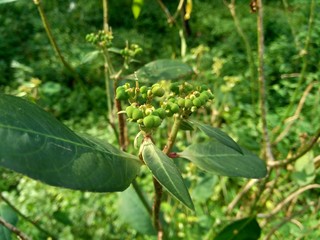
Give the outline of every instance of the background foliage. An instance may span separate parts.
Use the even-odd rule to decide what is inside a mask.
[[[130,67],[129,72],[155,59],[168,58],[181,58],[193,67],[197,75],[196,80],[214,88],[215,100],[212,113],[200,112],[198,117],[203,121],[222,128],[243,146],[263,156],[260,110],[257,104],[258,96],[256,61],[251,66],[248,60],[257,56],[256,14],[250,12],[249,1],[236,1],[236,15],[248,45],[241,36],[226,1],[193,0],[193,11],[189,23],[191,32],[186,36],[187,52],[181,56],[181,40],[178,33],[183,24],[169,25],[165,16],[156,1],[145,1],[138,19],[134,20],[131,10],[131,0],[109,1],[109,23],[113,30],[115,47],[123,48],[127,42],[139,44],[144,51]],[[106,112],[106,102],[103,75],[103,60],[92,55],[95,48],[85,41],[85,36],[102,28],[102,3],[81,1],[44,1],[43,5],[53,33],[64,56],[84,81],[92,102],[89,101],[78,82],[61,64],[49,43],[36,8],[32,1],[18,1],[0,5],[0,92],[36,97],[39,104],[76,131],[102,137],[115,145],[116,139],[103,116]],[[163,217],[170,226],[169,239],[211,239],[234,220],[257,214],[259,224],[262,228],[262,238],[281,239],[315,239],[319,238],[319,182],[320,151],[318,142],[307,154],[291,163],[272,171],[266,182],[256,184],[244,179],[213,176],[198,170],[192,165],[177,161],[192,195],[197,213],[192,213],[166,194],[162,209]],[[320,18],[316,13],[320,11],[320,5],[311,1],[265,1],[265,56],[265,74],[267,81],[268,121],[274,157],[279,160],[292,156],[307,144],[319,127],[320,117],[319,71],[320,47]],[[8,201],[35,223],[61,239],[154,239],[148,226],[140,232],[124,221],[118,207],[123,201],[120,195],[135,193],[102,194],[73,191],[51,187],[0,168],[1,203]],[[46,239],[46,234],[20,216],[17,225],[24,232],[36,239]],[[204,134],[180,133],[177,148],[182,151],[190,142],[203,139]],[[139,180],[151,200],[152,194],[151,179],[143,168]],[[177,3],[173,1],[163,1],[171,12],[175,11]],[[121,59],[114,55],[112,60],[115,66],[121,66]],[[234,202],[242,192],[242,197],[238,202]],[[280,206],[279,212],[271,213]],[[135,129],[130,129],[134,137]],[[245,186],[252,187],[245,191]]]

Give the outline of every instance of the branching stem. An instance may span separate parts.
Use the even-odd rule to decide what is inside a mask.
[[[27,236],[20,230],[13,225],[11,224],[1,217],[0,218],[0,224],[2,225],[15,234],[20,238],[18,239],[25,240],[30,240],[32,239]]]
[[[35,227],[41,232],[48,236],[49,237],[53,240],[57,240],[58,238],[53,235],[53,234],[49,232],[45,229],[40,226],[35,222],[30,219],[30,218],[25,215],[18,209],[5,197],[0,193],[0,199],[6,203],[9,206],[19,215],[28,222],[32,224]]]
[[[267,104],[266,83],[264,73],[264,42],[263,19],[263,7],[262,0],[257,0],[258,10],[257,24],[258,42],[258,70],[259,92],[259,102],[261,111],[262,131],[263,133],[264,147],[266,154],[266,156],[268,161],[273,161],[274,159],[272,152],[269,136],[268,128],[267,123]]]

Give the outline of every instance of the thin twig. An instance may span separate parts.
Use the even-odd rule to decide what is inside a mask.
[[[30,238],[26,235],[20,230],[13,225],[8,222],[0,216],[0,224],[2,225],[15,234],[22,240],[31,240],[31,238]]]
[[[148,212],[151,217],[152,214],[152,209],[149,203],[145,197],[139,186],[136,181],[137,180],[133,180],[132,185],[136,192],[139,198]]]
[[[303,63],[298,83],[293,94],[289,105],[285,113],[281,122],[285,122],[283,121],[288,117],[291,112],[299,93],[300,93],[300,88],[305,79],[305,76],[307,72],[308,60],[308,51],[311,40],[311,34],[312,36],[315,9],[316,9],[314,0],[312,0],[310,4],[310,13],[308,25],[308,32],[305,41],[304,49],[300,51],[300,54],[302,58]]]
[[[227,212],[230,214],[233,209],[236,205],[241,199],[253,186],[258,180],[256,179],[250,179],[246,184],[238,193],[231,203],[230,202],[227,208]]]
[[[261,114],[262,128],[264,144],[265,151],[266,153],[267,161],[274,161],[274,159],[271,148],[267,123],[267,104],[266,83],[264,73],[264,42],[263,19],[263,7],[262,0],[257,0],[258,10],[257,24],[258,42],[258,70],[259,92],[259,99]]]
[[[306,206],[305,208],[304,206],[304,209],[289,216],[284,218],[280,223],[273,227],[265,237],[264,240],[269,240],[276,231],[285,224],[290,221],[297,216],[301,215],[308,211],[310,208],[310,206]]]
[[[44,27],[47,34],[49,40],[53,48],[64,67],[70,72],[80,85],[84,93],[91,104],[94,104],[87,90],[83,81],[79,75],[71,65],[67,62],[63,56],[59,47],[53,35],[43,8],[41,2],[41,0],[33,0],[35,5],[36,5],[42,21]]]
[[[272,210],[269,213],[265,214],[258,214],[258,217],[261,218],[269,218],[273,216],[279,212],[283,207],[295,198],[297,197],[304,192],[308,190],[316,188],[320,188],[320,184],[311,184],[300,188],[292,193],[286,198],[282,201]]]
[[[35,227],[41,232],[48,236],[49,237],[53,240],[57,240],[58,238],[54,236],[55,235],[49,232],[45,229],[43,228],[35,222],[25,215],[18,209],[5,197],[0,193],[0,199],[2,200],[9,206],[19,215],[28,222],[32,224]]]
[[[255,92],[257,91],[256,82],[256,77],[254,60],[253,51],[252,51],[250,42],[248,38],[244,32],[242,28],[239,20],[236,13],[236,9],[235,0],[231,0],[230,4],[225,0],[224,0],[225,4],[228,8],[232,17],[237,31],[245,46],[246,52],[247,61],[249,65],[250,74],[251,82],[251,95],[253,104],[256,101],[255,96]]]
[[[175,20],[172,16],[170,12],[167,7],[166,7],[162,1],[163,0],[157,0],[158,3],[165,14],[167,18],[168,23],[174,23],[175,21]]]
[[[296,120],[298,119],[301,112],[304,104],[308,95],[312,89],[314,84],[314,82],[313,82],[309,84],[305,90],[302,96],[295,112],[294,115],[287,119],[286,121],[288,124],[286,127],[279,135],[273,143],[273,145],[277,144],[278,143],[286,136]]]
[[[309,141],[309,142],[304,145],[305,146],[301,148],[300,151],[291,157],[284,160],[274,161],[270,161],[267,163],[269,167],[281,167],[291,163],[295,161],[299,158],[301,157],[314,147],[313,146],[317,143],[317,142],[320,137],[320,128],[318,128],[315,134]]]

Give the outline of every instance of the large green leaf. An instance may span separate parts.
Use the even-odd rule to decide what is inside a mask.
[[[183,179],[178,169],[172,160],[152,143],[151,139],[147,138],[143,141],[142,150],[142,155],[143,159],[147,166],[151,171],[156,179],[158,180],[161,185],[167,189],[167,191],[184,204],[191,209],[194,210],[194,206],[188,191],[183,181]]]
[[[219,129],[217,128],[215,128],[209,125],[194,121],[191,122],[196,126],[209,137],[214,139],[227,146],[237,151],[242,154],[243,153],[239,145],[230,137],[225,133]]]
[[[119,219],[123,222],[126,223],[139,232],[139,233],[151,235],[156,235],[156,231],[152,224],[151,217],[146,208],[142,203],[137,194],[132,187],[130,187],[123,192],[119,193],[118,210]],[[145,196],[146,200],[148,198]],[[151,202],[150,207],[151,209]]]
[[[140,166],[139,158],[121,151],[109,144],[101,141],[86,137],[81,137],[73,132],[35,104],[29,102],[20,98],[2,94],[0,94],[0,137],[1,141],[0,150],[0,165],[51,185],[73,189],[100,192],[106,192],[121,191],[127,188],[138,173]]]
[[[255,155],[244,149],[242,149],[243,154],[219,142],[215,141],[207,141],[209,142],[197,143],[191,145],[182,152],[178,154],[180,157],[188,159],[200,168],[209,172],[219,175],[236,177],[255,178],[261,178],[266,176],[267,172],[266,167],[263,161]]]
[[[2,204],[0,206],[0,217],[6,221],[7,222],[15,226],[17,224],[18,220],[18,216],[16,212],[10,207],[8,205]],[[0,226],[0,239],[3,240],[11,240],[11,232],[5,227],[1,225]]]
[[[185,77],[192,74],[193,72],[192,68],[188,65],[178,60],[163,59],[161,60],[157,60],[149,63],[145,65],[137,71],[132,75],[127,78],[132,79],[136,79],[137,77],[139,81],[144,82],[156,82],[162,80],[174,80]]]
[[[260,237],[261,233],[261,229],[258,223],[255,218],[246,218],[235,221],[224,228],[214,239],[215,240],[258,240]]]

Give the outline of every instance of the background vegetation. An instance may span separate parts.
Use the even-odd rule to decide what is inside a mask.
[[[267,122],[272,158],[267,157],[259,102],[257,24],[257,14],[250,12],[249,1],[194,0],[190,21],[186,22],[177,18],[176,24],[170,24],[158,1],[145,1],[138,19],[134,19],[131,9],[133,1],[121,0],[109,2],[109,21],[114,37],[113,46],[122,49],[127,42],[138,44],[144,50],[128,70],[128,74],[152,60],[165,58],[180,59],[192,66],[196,74],[196,80],[214,89],[215,98],[211,113],[200,112],[199,116],[204,122],[220,127],[229,134],[241,145],[260,155],[268,163],[270,175],[261,181],[213,176],[195,169],[193,165],[188,165],[178,161],[196,206],[196,213],[189,211],[168,195],[164,196],[165,201],[162,207],[164,220],[170,225],[169,232],[170,239],[212,239],[227,225],[237,219],[256,215],[262,231],[261,239],[316,239],[320,237],[319,226],[320,214],[319,183],[320,150],[319,146],[320,100],[320,64],[320,20],[319,16],[320,6],[315,0],[264,1],[264,74],[266,81]],[[103,28],[102,3],[91,1],[44,1],[42,4],[54,36],[63,56],[81,78],[90,97],[90,101],[75,75],[63,66],[51,46],[44,29],[37,8],[32,1],[22,1],[0,4],[0,91],[36,99],[39,104],[76,131],[97,136],[117,145],[117,140],[105,118],[108,109],[105,94],[103,60],[94,54],[95,48],[85,40],[86,35]],[[48,234],[61,239],[154,239],[155,237],[143,227],[130,225],[121,212],[127,192],[116,194],[101,194],[73,191],[48,186],[4,169],[0,169],[0,206],[12,205],[21,214],[16,227],[35,239],[47,239]],[[204,136],[188,133],[181,136],[176,148],[183,149],[188,143]],[[152,197],[152,180],[142,171],[139,181],[150,198]],[[170,12],[175,13],[178,1],[162,1]],[[116,53],[111,60],[116,67],[122,65],[122,60]],[[179,30],[184,30],[184,37],[179,36]],[[133,138],[136,130],[131,128]]]

